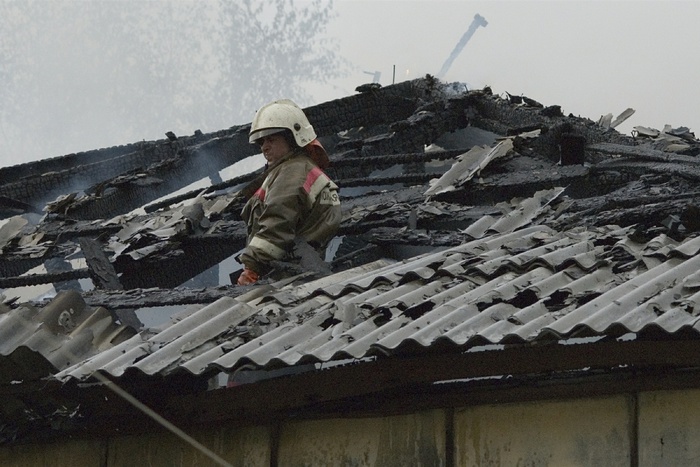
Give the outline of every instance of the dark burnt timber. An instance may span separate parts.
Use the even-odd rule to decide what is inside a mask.
[[[109,261],[98,242],[83,236],[80,240],[80,246],[82,250],[89,268],[91,278],[96,287],[102,289],[121,290],[123,287],[113,266]]]
[[[305,108],[333,163],[327,171],[342,189],[344,218],[339,235],[344,238],[331,265],[335,271],[388,255],[400,260],[412,249],[447,246],[470,240],[462,231],[485,215],[499,215],[498,204],[531,196],[539,191],[563,187],[563,195],[552,202],[553,214],[538,220],[559,229],[585,225],[637,225],[641,235],[663,232],[678,238],[700,229],[697,219],[700,144],[692,134],[673,135],[675,148],[663,139],[642,134],[627,136],[589,119],[564,114],[557,105],[545,106],[532,99],[493,95],[489,88],[469,91],[461,84],[445,84],[429,76]],[[234,296],[242,292],[237,287],[184,287],[187,282],[235,254],[244,246],[246,229],[238,216],[244,200],[233,196],[258,174],[237,174],[229,180],[219,180],[219,171],[257,152],[247,141],[248,125],[240,125],[209,134],[202,133],[85,152],[0,169],[0,217],[33,216],[4,239],[0,234],[0,286],[7,288],[43,283],[67,283],[91,276],[97,289],[84,293],[88,303],[118,309],[165,304],[208,303],[224,295]],[[452,189],[430,196],[425,194],[432,181],[445,175],[461,156],[475,147],[492,146],[505,138],[511,138],[513,150],[481,167],[471,178],[454,181]],[[55,261],[89,255],[79,238],[90,238],[95,249],[87,268],[23,275],[31,269]],[[208,188],[168,197],[170,193],[208,176],[212,182]],[[202,211],[195,219],[182,212],[181,202],[191,203]],[[108,272],[109,265],[114,272],[100,278],[94,276],[97,266]],[[168,233],[149,226],[167,223]],[[94,262],[101,250],[107,263]],[[125,235],[126,226],[133,226],[135,235]],[[146,214],[132,214],[132,210],[143,207]],[[116,290],[115,278],[124,290]],[[116,253],[117,242],[124,250]]]
[[[579,346],[553,344],[502,350],[507,358],[482,352],[417,354],[356,365],[351,364],[280,378],[274,378],[217,391],[205,391],[202,380],[183,374],[146,380],[136,372],[119,381],[122,387],[158,413],[168,413],[170,421],[178,426],[210,426],[233,420],[244,426],[299,418],[377,416],[403,412],[407,403],[416,410],[492,403],[495,392],[500,402],[515,402],[611,395],[646,390],[695,388],[698,376],[698,340],[692,339],[669,342],[650,339],[630,342],[611,341],[587,346],[582,353]],[[25,397],[40,397],[65,410],[36,414],[50,422],[40,426],[30,423],[17,427],[15,437],[26,441],[49,440],[61,436],[87,437],[138,434],[159,429],[157,424],[103,386],[95,386],[89,391],[81,390],[74,381],[67,384],[49,381],[42,383],[41,390],[31,391]],[[84,415],[80,421],[71,420],[70,414],[77,409]],[[338,384],[338,380],[352,380],[356,384]],[[44,408],[40,401],[32,401],[37,407]],[[581,368],[589,368],[587,376],[582,374]],[[478,378],[485,373],[493,378]],[[160,391],[148,390],[155,385]]]
[[[86,304],[94,307],[101,306],[111,310],[131,309],[147,307],[211,303],[225,296],[235,297],[245,292],[247,288],[234,286],[221,286],[217,287],[197,288],[173,288],[169,289],[161,288],[118,290],[94,290],[83,293]]]

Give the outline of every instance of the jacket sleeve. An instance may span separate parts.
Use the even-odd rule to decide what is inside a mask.
[[[308,214],[303,189],[306,173],[304,164],[287,164],[282,170],[278,171],[269,182],[264,184],[264,190],[255,195],[263,197],[261,204],[262,208],[257,223],[257,229],[252,234],[247,246],[241,255],[240,260],[247,267],[261,274],[268,272],[270,261],[283,259],[292,245],[299,225],[302,219]]]

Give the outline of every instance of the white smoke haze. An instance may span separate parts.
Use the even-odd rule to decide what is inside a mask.
[[[700,37],[696,22],[700,12],[700,1],[550,1],[342,0],[330,1],[248,0],[94,0],[0,0],[0,167],[143,140],[162,139],[168,130],[181,135],[200,130],[206,133],[249,122],[256,108],[272,98],[291,97],[304,107],[353,94],[356,86],[372,81],[377,71],[382,85],[437,73],[478,13],[489,25],[478,28],[452,63],[443,80],[463,82],[473,89],[489,86],[497,93],[523,94],[547,105],[561,105],[563,111],[595,120],[607,113],[618,114],[631,106],[637,112],[617,130],[628,134],[635,125],[661,129],[666,124],[700,132],[700,115],[695,109],[700,100],[693,54]]]

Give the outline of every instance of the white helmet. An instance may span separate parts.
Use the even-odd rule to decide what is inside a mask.
[[[282,99],[267,104],[258,110],[252,122],[249,137],[249,142],[254,143],[261,138],[287,129],[291,131],[297,144],[301,147],[305,146],[316,139],[316,133],[301,108],[292,101],[288,99]]]

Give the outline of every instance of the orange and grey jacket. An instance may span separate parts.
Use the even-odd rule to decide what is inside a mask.
[[[324,248],[337,231],[341,220],[341,211],[337,185],[309,158],[303,150],[298,150],[285,157],[271,169],[260,187],[248,201],[242,210],[242,217],[248,227],[247,245],[238,260],[248,268],[262,275],[269,271],[269,263],[273,260],[283,260],[293,247],[295,238],[300,237],[316,248]]]

